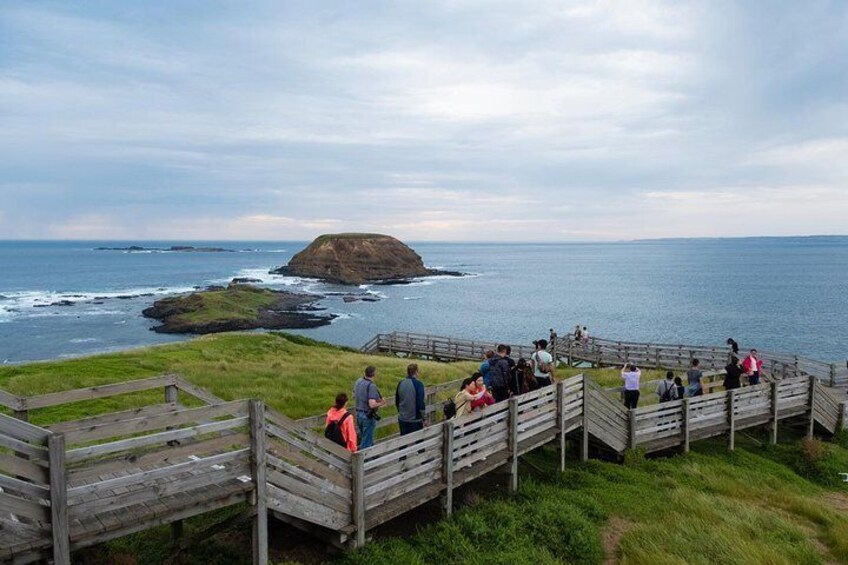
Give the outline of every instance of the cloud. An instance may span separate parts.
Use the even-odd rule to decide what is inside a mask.
[[[405,238],[501,240],[597,239],[716,234],[845,233],[845,221],[832,211],[843,204],[848,146],[848,57],[844,25],[848,7],[831,3],[771,6],[657,1],[538,2],[463,0],[375,7],[331,1],[320,6],[259,1],[250,12],[223,4],[205,7],[202,14],[185,5],[156,1],[128,8],[125,3],[45,4],[11,1],[0,12],[0,174],[4,214],[0,238],[45,237],[303,239],[332,230],[392,231]],[[770,220],[750,222],[735,210],[758,204]]]

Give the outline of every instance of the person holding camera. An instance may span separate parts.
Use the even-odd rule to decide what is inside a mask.
[[[418,365],[413,363],[407,367],[407,377],[398,383],[395,395],[395,404],[398,410],[398,420],[400,435],[405,435],[423,429],[426,409],[425,396],[425,388],[419,377],[419,370]]]
[[[375,366],[368,366],[365,370],[365,375],[356,381],[354,387],[356,422],[359,433],[359,450],[364,449],[374,444],[374,432],[377,422],[380,418],[378,412],[379,408],[384,406],[388,403],[382,396],[375,382],[376,370]]]
[[[635,364],[625,364],[621,371],[621,376],[624,381],[624,404],[627,409],[636,409],[638,404],[640,393],[640,384],[641,372]]]

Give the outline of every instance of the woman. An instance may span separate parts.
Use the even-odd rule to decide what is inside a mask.
[[[351,452],[357,452],[357,435],[354,419],[346,409],[346,404],[348,400],[348,396],[344,393],[339,393],[336,397],[334,406],[329,409],[327,413],[325,425],[325,436],[334,441],[343,442],[346,449]],[[335,424],[332,428],[331,429],[331,424]],[[337,437],[329,437],[333,435]]]
[[[483,407],[495,404],[494,396],[488,390],[485,384],[483,376],[479,373],[475,373],[471,376],[475,381],[476,388],[477,392],[481,394],[480,398],[472,403],[472,409],[483,408]]]
[[[641,372],[636,365],[631,363],[623,365],[621,372],[621,376],[624,382],[624,404],[627,409],[637,409],[640,393],[640,384]]]
[[[732,356],[729,364],[725,368],[726,374],[724,380],[724,389],[729,390],[740,388],[741,384],[741,377],[744,371],[740,366],[738,357]]]
[[[530,392],[539,388],[539,382],[535,376],[533,369],[529,365],[525,367],[524,375],[522,385],[522,393]]]
[[[454,398],[454,402],[456,409],[455,417],[459,418],[472,412],[474,402],[479,399],[482,395],[477,389],[475,380],[469,377],[463,380],[459,391]]]

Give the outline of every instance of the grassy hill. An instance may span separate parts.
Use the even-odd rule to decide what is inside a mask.
[[[377,531],[375,540],[364,549],[344,556],[329,556],[320,544],[276,523],[271,533],[272,555],[277,563],[335,561],[348,564],[482,563],[596,563],[613,562],[646,564],[719,563],[848,563],[848,483],[841,483],[838,472],[848,472],[848,438],[831,443],[791,441],[788,429],[783,444],[768,447],[755,433],[737,437],[737,451],[729,455],[722,439],[694,443],[692,454],[650,459],[630,452],[624,465],[595,461],[579,464],[575,453],[566,474],[556,472],[558,460],[554,450],[541,449],[522,461],[520,492],[508,499],[498,476],[487,477],[457,492],[460,508],[451,520],[438,520],[436,511],[423,509]],[[278,334],[218,334],[178,344],[70,360],[0,368],[0,387],[16,394],[29,395],[177,372],[226,399],[257,397],[294,418],[323,412],[339,390],[348,390],[367,364],[378,366],[378,382],[387,394],[403,375],[408,360],[366,355],[293,336]],[[215,536],[176,560],[170,557],[167,526],[128,537],[75,555],[81,563],[184,563],[199,564],[250,563],[250,530],[245,526]],[[32,412],[32,421],[42,423],[162,401],[160,390]],[[421,362],[422,376],[428,384],[460,378],[474,369],[477,363],[444,364]],[[236,509],[229,509],[214,516],[203,516],[187,521],[188,534]],[[618,384],[617,370],[591,371],[592,377],[605,385]]]

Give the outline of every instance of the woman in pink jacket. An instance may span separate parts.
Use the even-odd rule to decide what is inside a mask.
[[[762,369],[763,361],[758,358],[758,353],[756,349],[752,349],[749,356],[745,358],[742,363],[742,367],[748,377],[749,385],[755,385],[759,384],[761,369]]]
[[[347,411],[346,406],[349,397],[344,393],[339,393],[336,398],[334,406],[328,410],[326,418],[325,427],[329,427],[331,423],[337,422],[341,431],[341,435],[347,450],[353,452],[357,452],[357,436],[356,427],[354,422],[355,418]]]

